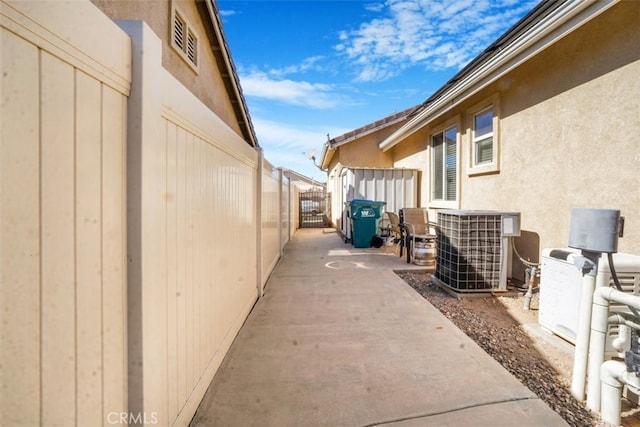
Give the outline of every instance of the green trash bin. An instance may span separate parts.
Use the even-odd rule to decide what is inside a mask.
[[[383,202],[360,199],[354,199],[349,202],[349,209],[352,227],[352,244],[357,248],[366,248],[371,247],[372,238],[377,235],[378,222],[382,214],[382,208],[387,203]]]

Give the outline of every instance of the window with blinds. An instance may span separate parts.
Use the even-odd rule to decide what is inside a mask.
[[[199,60],[198,50],[199,46],[197,34],[181,12],[174,8],[173,11],[173,19],[171,43],[174,49],[176,50],[183,60],[189,64],[194,71],[198,72]]]
[[[456,201],[457,197],[457,139],[458,129],[456,125],[432,136],[433,165],[432,169],[433,173],[432,181],[433,185],[432,199],[438,201]]]

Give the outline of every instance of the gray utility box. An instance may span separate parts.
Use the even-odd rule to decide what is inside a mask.
[[[597,253],[613,253],[617,252],[619,231],[620,227],[620,210],[601,209],[575,208],[572,211],[569,239],[569,247]]]

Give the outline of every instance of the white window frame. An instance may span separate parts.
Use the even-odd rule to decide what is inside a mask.
[[[174,5],[172,9],[172,16],[170,34],[171,46],[178,54],[191,68],[197,74],[199,74],[200,54],[200,38],[195,28],[189,21],[181,10]],[[178,40],[176,36],[177,32],[177,26],[178,22],[182,25],[182,40]]]
[[[498,173],[500,170],[500,159],[501,155],[500,150],[500,97],[496,94],[482,102],[475,105],[467,111],[468,125],[467,133],[469,137],[469,156],[468,175],[471,176],[492,173]],[[492,161],[486,162],[478,163],[476,146],[479,141],[486,139],[489,135],[484,135],[482,139],[476,138],[475,131],[475,117],[480,114],[489,110],[493,110],[492,131],[490,135],[492,139]]]
[[[430,208],[458,209],[460,205],[460,189],[461,163],[460,159],[461,133],[461,123],[460,116],[455,117],[433,128],[433,131],[429,133],[429,147],[431,151],[430,162],[430,190],[429,194],[430,202]],[[455,187],[456,195],[455,200],[437,199],[434,197],[435,193],[435,165],[436,161],[433,140],[434,136],[441,134],[444,136],[444,132],[456,127],[456,157],[455,161],[456,171],[456,178]]]

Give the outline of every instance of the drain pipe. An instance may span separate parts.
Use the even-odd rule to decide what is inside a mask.
[[[612,342],[612,347],[619,353],[625,352],[629,349],[631,334],[631,328],[627,325],[614,322],[610,322],[609,324],[618,324],[618,336]],[[640,328],[640,326],[637,327]]]
[[[601,366],[601,375],[600,375],[602,391],[602,405],[601,420],[613,426],[619,426],[621,419],[621,403],[622,389],[626,381],[624,377],[627,376],[626,365],[622,362],[611,360],[604,362]]]
[[[615,324],[619,325],[618,337],[612,341],[612,347],[619,352],[627,351],[629,348],[631,336],[630,335],[631,329],[640,330],[640,323],[637,322],[638,318],[624,313],[618,313],[609,316],[608,321],[609,324]]]
[[[601,326],[602,318],[605,315],[604,310],[596,315],[595,311],[592,315],[592,327],[590,339],[589,361],[588,368],[588,378],[598,378],[601,374],[601,366],[605,359],[606,341],[608,330],[608,325],[619,325],[618,331],[618,335],[611,343],[613,348],[620,353],[629,349],[631,336],[631,328],[640,330],[640,324],[628,318],[626,314],[621,313],[610,315],[607,320],[607,326],[603,331]],[[597,381],[588,381],[587,402],[587,408],[595,412],[600,411],[601,400],[600,393],[601,390],[600,385]],[[601,307],[598,307],[593,309],[600,311]],[[596,303],[596,298],[594,295],[594,307]]]
[[[571,395],[579,401],[583,401],[585,396],[585,387],[587,371],[587,365],[590,341],[590,330],[593,296],[596,285],[596,280],[598,261],[600,254],[582,250],[582,255],[574,260],[575,265],[582,270],[583,275],[581,291],[581,299],[579,307],[578,328],[576,339],[573,370],[572,374]]]
[[[533,288],[535,280],[536,274],[536,266],[532,267],[530,273],[530,277],[528,285],[528,289],[524,297],[524,310],[529,310],[533,293]]]
[[[599,412],[601,408],[601,393],[601,386],[596,379],[600,377],[601,373],[601,368],[604,362],[604,357],[606,342],[606,337],[609,321],[609,308],[610,302],[616,302],[636,309],[640,309],[640,297],[620,291],[610,287],[600,287],[593,294],[593,306],[591,324],[589,359],[589,378],[593,379],[589,381],[587,397],[587,408],[595,412]],[[619,315],[624,324],[634,325],[636,322],[627,322],[624,316]],[[615,319],[616,315],[611,317]]]
[[[602,408],[601,417],[602,421],[609,425],[616,427],[620,425],[621,421],[621,404],[623,387],[626,385],[637,391],[640,387],[640,379],[635,372],[628,372],[625,362],[610,360],[603,363],[601,367],[600,375],[602,386]]]

